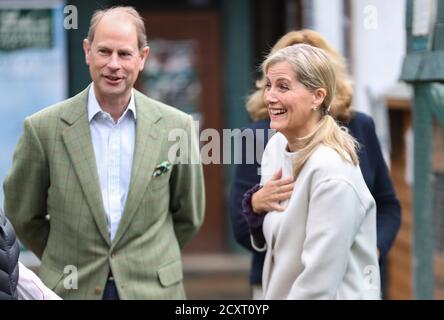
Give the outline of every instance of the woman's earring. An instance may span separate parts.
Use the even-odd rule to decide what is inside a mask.
[[[314,110],[312,111],[317,111],[318,109],[318,107],[316,106],[312,108]]]

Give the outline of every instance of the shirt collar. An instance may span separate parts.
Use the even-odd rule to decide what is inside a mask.
[[[97,113],[104,112],[100,106],[99,102],[97,100],[94,90],[94,85],[93,82],[90,86],[89,90],[88,99],[88,121],[91,122]],[[122,116],[122,117],[125,116],[129,109],[133,112],[134,120],[136,119],[136,111],[134,99],[134,91],[132,88],[131,93],[130,101],[127,108],[124,112]]]

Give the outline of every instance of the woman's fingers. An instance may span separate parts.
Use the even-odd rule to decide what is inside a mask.
[[[272,193],[273,195],[273,199],[278,199],[275,197],[279,196],[279,199],[281,199],[280,195],[284,194],[286,195],[289,194],[290,196],[294,188],[294,183],[288,183],[290,184],[286,184],[279,186],[275,186]]]
[[[290,198],[294,187],[294,179],[290,177],[282,179],[282,169],[277,170],[271,179],[271,180],[266,183],[263,188],[258,191],[253,195],[252,199],[252,203],[253,211],[257,213],[262,213],[272,211],[283,211],[286,209],[280,205],[278,202],[286,200]]]
[[[277,186],[281,186],[289,184],[292,184],[294,182],[294,178],[292,177],[288,177],[286,178],[280,179],[275,181],[275,183]]]
[[[279,189],[280,193],[284,193],[291,192],[294,188],[294,183],[290,183],[279,187]]]
[[[289,192],[284,192],[277,195],[276,194],[275,200],[278,201],[282,201],[286,200],[290,198],[292,194],[292,191],[287,191]]]
[[[285,210],[286,209],[277,203],[273,203],[272,208],[273,209],[269,211],[276,211],[281,212]]]

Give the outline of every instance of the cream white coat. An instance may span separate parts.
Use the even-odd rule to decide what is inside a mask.
[[[265,299],[380,299],[380,279],[377,255],[376,232],[376,207],[375,202],[366,185],[359,167],[343,160],[335,150],[322,144],[316,150],[305,165],[296,181],[291,198],[283,204],[286,208],[284,212],[270,212],[266,215],[263,226],[267,250],[263,272],[263,291]],[[261,185],[265,184],[278,169],[282,167],[284,177],[293,175],[293,162],[298,153],[286,152],[287,140],[282,134],[276,133],[269,141],[263,154]]]

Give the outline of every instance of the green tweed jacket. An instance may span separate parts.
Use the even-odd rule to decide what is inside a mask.
[[[135,90],[135,101],[137,116],[135,150],[127,202],[115,237],[111,243],[103,206],[94,152],[92,144],[87,114],[88,88],[72,98],[44,109],[25,120],[23,133],[16,148],[11,169],[4,182],[5,210],[15,228],[20,240],[42,260],[39,275],[45,284],[64,299],[101,299],[110,269],[113,273],[120,299],[185,299],[181,258],[181,249],[196,233],[203,223],[205,199],[202,165],[197,161],[199,150],[195,132],[192,128],[192,118],[178,110],[151,99]],[[169,152],[181,149],[181,163],[173,162],[170,170],[156,170],[156,166],[169,159]]]

